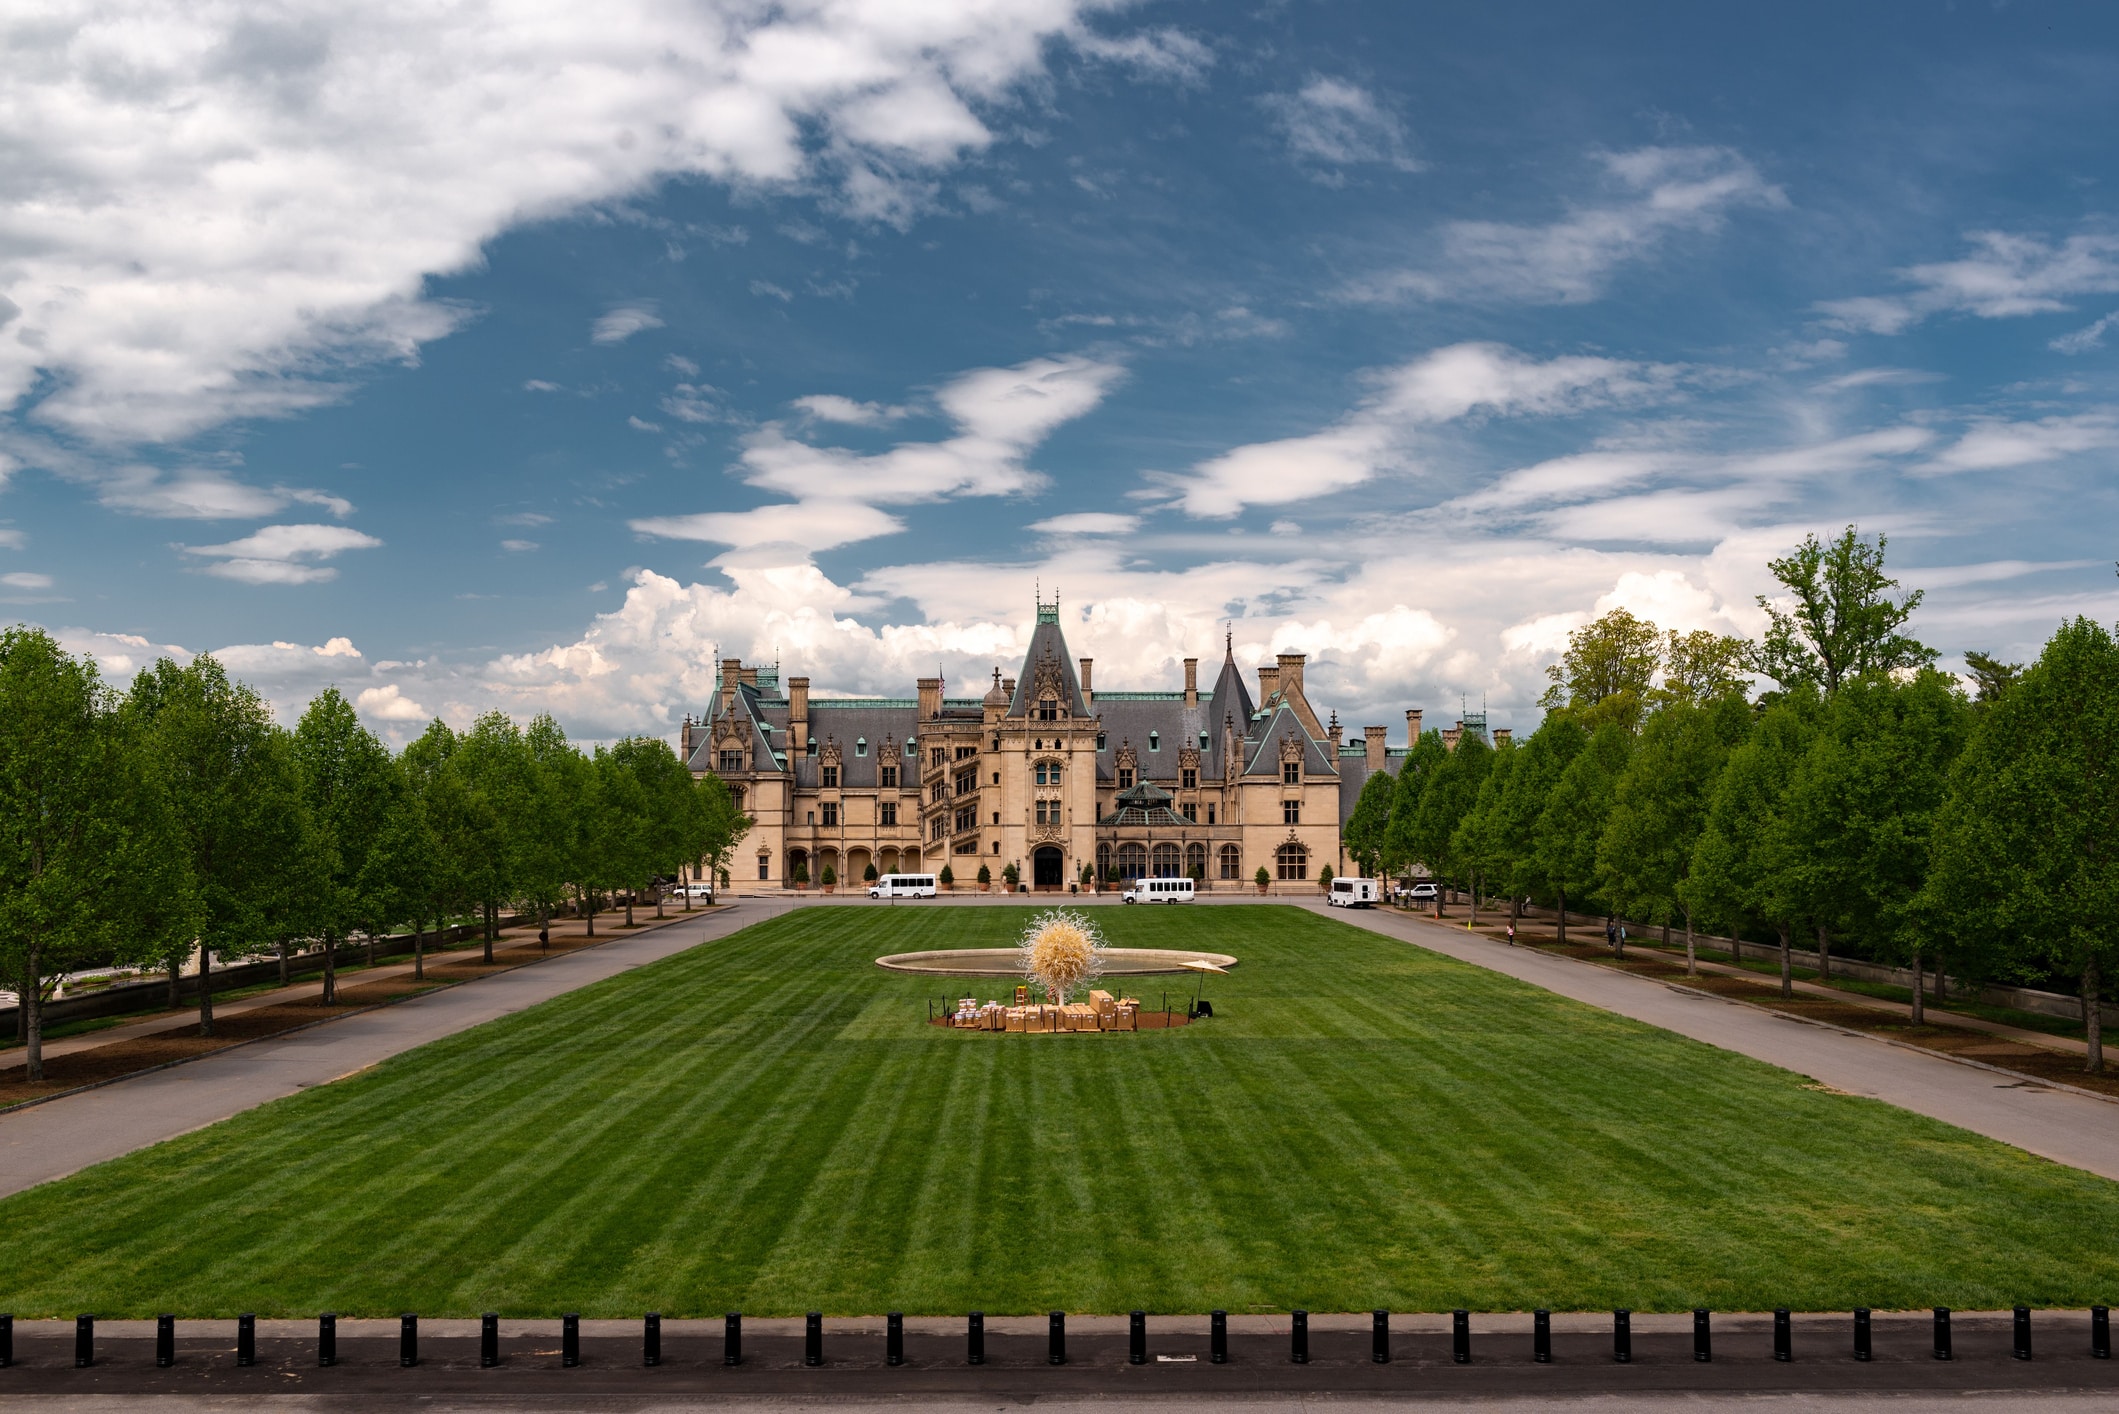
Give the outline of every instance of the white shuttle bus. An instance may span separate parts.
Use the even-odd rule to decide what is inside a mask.
[[[1328,899],[1328,905],[1340,907],[1368,907],[1379,900],[1379,882],[1373,879],[1350,877],[1333,878]]]
[[[934,898],[937,894],[936,876],[931,874],[894,874],[884,874],[867,890],[871,898]]]
[[[1179,903],[1195,901],[1195,884],[1191,878],[1140,878],[1122,894],[1122,901],[1127,904],[1144,903]]]

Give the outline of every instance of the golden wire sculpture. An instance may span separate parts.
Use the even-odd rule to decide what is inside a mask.
[[[1034,917],[1018,944],[1023,975],[1044,988],[1052,1004],[1064,1005],[1070,992],[1088,985],[1101,975],[1106,944],[1095,925],[1078,911],[1057,908]]]

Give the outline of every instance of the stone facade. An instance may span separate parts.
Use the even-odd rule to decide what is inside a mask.
[[[1339,833],[1370,771],[1393,770],[1404,749],[1385,745],[1385,728],[1367,728],[1360,742],[1345,745],[1336,716],[1322,722],[1304,691],[1304,655],[1284,654],[1259,672],[1255,700],[1235,663],[1229,642],[1212,690],[1199,690],[1196,659],[1187,659],[1182,691],[1094,691],[1091,659],[1070,657],[1055,604],[1040,604],[1028,652],[1015,679],[995,674],[982,698],[945,697],[941,678],[920,678],[913,699],[811,698],[808,679],[723,659],[715,699],[702,720],[685,719],[680,747],[695,774],[721,773],[757,824],[735,850],[731,881],[744,888],[791,887],[799,869],[815,887],[829,865],[842,887],[859,886],[866,870],[934,873],[949,864],[958,888],[971,887],[982,864],[997,886],[1010,863],[1038,891],[1064,891],[1083,876],[1197,875],[1208,888],[1249,890],[1262,865],[1278,891],[1313,892],[1324,865],[1345,873]],[[1420,713],[1411,711],[1407,727],[1417,736]]]

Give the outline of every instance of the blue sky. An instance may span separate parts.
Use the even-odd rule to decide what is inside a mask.
[[[551,709],[580,736],[665,731],[709,696],[714,652],[784,661],[829,691],[901,693],[938,663],[961,685],[1017,658],[1041,582],[1105,687],[1174,686],[1183,655],[1216,656],[1227,621],[1244,660],[1306,650],[1313,692],[1352,726],[1488,700],[1496,722],[1533,723],[1543,667],[1575,623],[1620,603],[1671,628],[1754,632],[1769,559],[1812,531],[1884,531],[1934,646],[2029,656],[2064,614],[2118,618],[2119,13],[2093,5],[1482,6],[816,0],[556,7],[87,4],[55,2],[0,17],[9,74],[0,101],[0,614],[50,625],[121,678],[158,652],[216,651],[286,706],[335,681],[395,737],[438,715]]]

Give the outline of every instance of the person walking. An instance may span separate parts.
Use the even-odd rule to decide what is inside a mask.
[[[1507,925],[1506,930],[1506,937],[1509,946],[1514,947],[1516,944],[1516,925],[1512,919]]]

